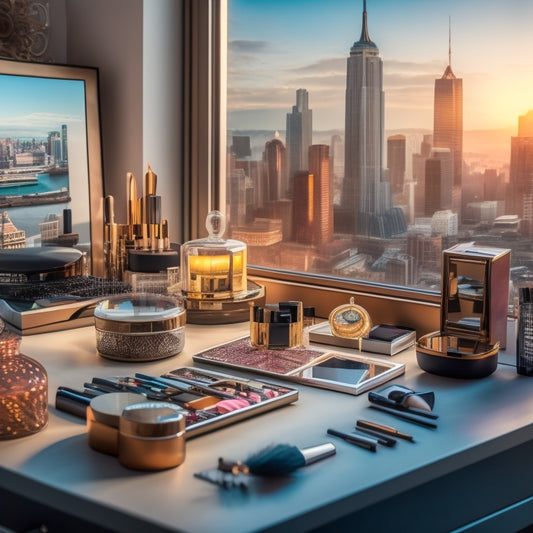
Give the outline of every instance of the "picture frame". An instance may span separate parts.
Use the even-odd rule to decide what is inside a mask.
[[[0,219],[5,225],[4,212],[15,228],[23,232],[25,241],[21,246],[37,246],[50,243],[49,234],[43,233],[45,219],[55,221],[60,238],[70,227],[73,236],[79,236],[78,243],[72,244],[87,253],[88,274],[104,276],[103,224],[104,220],[103,207],[104,190],[99,95],[99,75],[98,68],[5,59],[0,59],[0,100],[9,104],[0,108]],[[56,242],[65,243],[69,239],[59,238]],[[4,225],[0,229],[4,240],[4,229]],[[0,247],[4,248],[4,241],[0,239]]]

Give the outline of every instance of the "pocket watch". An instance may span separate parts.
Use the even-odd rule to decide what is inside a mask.
[[[371,327],[371,320],[367,311],[362,307],[354,303],[354,298],[350,297],[350,303],[339,306],[332,311],[329,316],[329,322],[331,331],[335,336],[347,338],[359,338],[367,336]]]

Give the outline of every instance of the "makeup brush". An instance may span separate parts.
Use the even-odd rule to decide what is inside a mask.
[[[212,483],[225,489],[236,488],[244,489],[248,488],[249,473],[259,476],[270,477],[286,475],[303,466],[308,465],[335,454],[336,449],[333,443],[326,443],[309,448],[300,449],[295,446],[284,444],[272,445],[250,456],[246,462],[236,461],[226,461],[221,457],[218,461],[218,467],[205,470],[194,474],[196,478]]]
[[[246,471],[252,474],[262,476],[268,476],[285,475],[294,471],[299,468],[313,463],[330,456],[336,453],[336,449],[333,443],[327,443],[303,449],[287,444],[278,444],[269,446],[251,455],[240,468],[241,472]],[[219,469],[224,470],[224,465],[229,465],[221,459],[219,461]]]

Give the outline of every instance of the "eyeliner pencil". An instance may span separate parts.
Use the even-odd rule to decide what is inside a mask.
[[[377,434],[384,434],[392,436],[398,438],[414,442],[413,436],[409,434],[401,432],[395,428],[388,426],[369,421],[363,420],[357,420],[355,428],[360,431],[364,430],[373,432]]]
[[[382,411],[407,421],[429,428],[437,428],[437,424],[428,420],[424,419],[413,414],[401,411],[396,410],[391,408],[376,404],[370,403],[369,407]]]
[[[394,438],[387,436],[377,431],[360,426],[356,426],[356,430],[362,433],[364,433],[376,439],[379,444],[389,447],[395,446],[397,442]]]
[[[331,428],[327,430],[327,433],[333,436],[339,437],[348,442],[355,445],[366,449],[375,452],[377,448],[378,441],[375,439],[348,433],[342,432]]]

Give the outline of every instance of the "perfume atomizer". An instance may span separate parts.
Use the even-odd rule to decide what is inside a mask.
[[[267,304],[263,307],[259,306],[252,306],[250,312],[250,338],[252,346],[257,349],[283,349],[301,346],[303,342],[303,305],[301,301],[288,301],[275,304]]]

